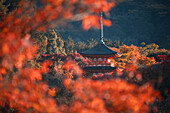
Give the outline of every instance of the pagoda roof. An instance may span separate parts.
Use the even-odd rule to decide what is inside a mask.
[[[106,66],[97,66],[93,67],[85,67],[82,69],[87,70],[112,70],[116,69],[116,67]]]
[[[99,42],[97,45],[88,50],[84,51],[79,54],[84,55],[114,55],[118,53],[112,50],[103,43],[105,42]]]

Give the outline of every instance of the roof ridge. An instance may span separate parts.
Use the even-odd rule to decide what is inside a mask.
[[[88,50],[82,52],[79,54],[90,55],[112,55],[113,53],[113,55],[117,53],[117,52],[114,51],[107,46],[103,43],[98,43],[97,45]]]

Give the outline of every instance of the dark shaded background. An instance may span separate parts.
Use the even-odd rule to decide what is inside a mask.
[[[170,45],[170,31],[169,33],[170,27],[170,0],[127,0],[119,4],[114,8],[110,11],[111,17],[107,17],[112,21],[112,26],[110,27],[104,27],[104,37],[108,39],[115,40],[119,40],[125,44],[130,45],[132,44],[140,46],[141,42],[146,42],[146,44],[152,43],[156,43],[161,47],[159,48],[164,48],[169,49]],[[63,39],[67,39],[69,35],[70,36],[71,36],[75,42],[80,41],[85,41],[85,42],[91,38],[97,39],[98,40],[100,36],[100,30],[96,29],[93,28],[87,31],[84,31],[81,27],[81,22],[73,22],[65,27],[57,29],[60,33]]]

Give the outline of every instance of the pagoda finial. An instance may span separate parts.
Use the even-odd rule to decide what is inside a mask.
[[[100,21],[101,27],[101,33],[100,42],[104,43],[103,42],[103,26],[102,19],[103,15],[102,17],[102,11],[101,13]]]

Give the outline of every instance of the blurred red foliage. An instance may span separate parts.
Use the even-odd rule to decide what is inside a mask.
[[[99,18],[98,16],[91,15],[93,16],[88,16],[84,19],[82,24],[84,29],[87,30],[92,26],[97,27],[99,27],[99,22],[98,24]]]
[[[69,112],[83,112],[90,112],[94,113],[99,112],[110,112],[115,113],[122,112],[145,113],[149,111],[149,107],[148,105],[154,102],[155,98],[160,98],[159,93],[159,92],[153,90],[152,86],[151,85],[147,83],[140,87],[133,84],[127,83],[126,81],[119,79],[112,80],[96,81],[89,79],[84,79],[80,77],[77,81],[73,81],[69,79],[65,79],[63,82],[67,89],[73,92],[74,100],[73,104],[69,107],[65,107],[64,112],[68,111]]]

